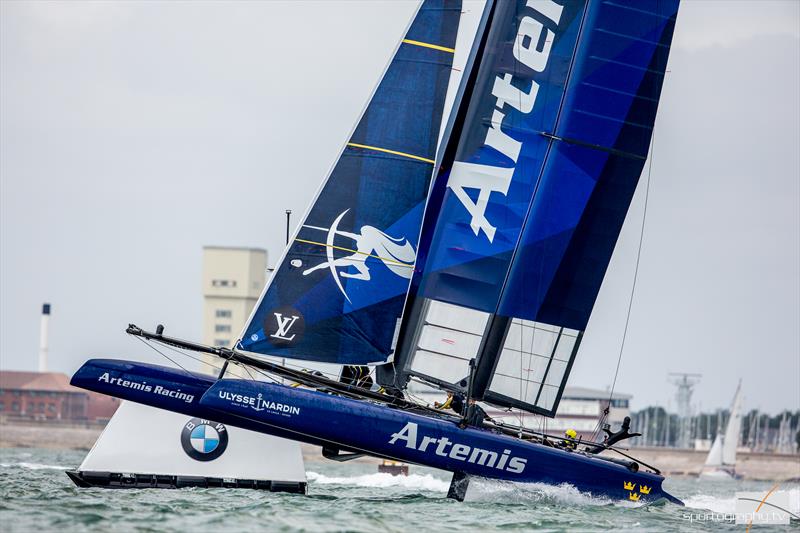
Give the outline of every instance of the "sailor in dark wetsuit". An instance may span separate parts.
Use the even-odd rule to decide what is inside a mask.
[[[464,396],[460,394],[448,391],[448,398],[441,404],[435,403],[434,406],[441,409],[451,409],[458,414],[464,417],[463,424],[480,427],[484,420],[489,417],[473,398],[466,402]]]
[[[465,421],[467,425],[479,427],[483,426],[483,421],[489,418],[485,411],[480,407],[474,399],[470,399],[465,416]]]
[[[373,386],[373,380],[370,374],[370,368],[367,366],[343,366],[339,381],[348,385],[369,389]]]

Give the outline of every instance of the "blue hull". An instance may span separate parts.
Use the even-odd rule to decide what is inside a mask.
[[[553,448],[478,428],[459,428],[454,418],[421,415],[365,401],[344,398],[320,392],[268,383],[229,379],[217,380],[208,377],[159,366],[112,360],[90,360],[72,377],[72,385],[163,409],[214,420],[243,428],[318,445],[326,445],[474,476],[512,481],[557,484],[567,483],[594,495],[633,501],[652,501],[664,498],[675,503],[682,503],[662,489],[663,476],[641,471],[634,473],[625,467],[599,458]]]

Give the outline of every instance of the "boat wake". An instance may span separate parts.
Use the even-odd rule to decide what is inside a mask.
[[[551,485],[536,483],[519,483],[497,480],[473,478],[464,501],[471,502],[495,502],[528,504],[534,502],[548,502],[560,505],[641,507],[644,503],[618,501],[603,497],[596,497],[581,491],[569,484]],[[306,474],[310,483],[321,485],[342,485],[377,488],[394,487],[446,494],[449,487],[449,480],[441,479],[429,474],[411,474],[407,476],[396,476],[386,473],[377,473],[354,476],[332,476],[310,471]]]
[[[53,465],[37,463],[19,462],[14,463],[0,463],[0,468],[23,468],[31,470],[44,470],[48,469],[57,470],[68,470],[72,468],[71,466]]]
[[[311,483],[322,485],[330,485],[334,484],[376,488],[397,487],[435,492],[447,492],[450,482],[435,477],[429,474],[422,475],[416,474],[411,474],[407,476],[397,476],[387,473],[376,473],[357,476],[335,477],[309,471],[306,476]]]
[[[472,479],[465,501],[470,502],[491,502],[496,501],[506,503],[551,503],[559,505],[580,506],[600,506],[641,507],[645,503],[630,502],[614,500],[606,497],[594,496],[589,493],[582,492],[571,484],[551,485],[540,483],[519,483],[507,481],[486,479]]]

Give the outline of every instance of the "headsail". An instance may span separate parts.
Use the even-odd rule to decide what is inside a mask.
[[[461,4],[461,0],[425,0],[407,31],[361,119],[286,252],[244,330],[238,347],[252,352],[299,359],[352,364],[384,361],[389,357],[414,265],[423,210],[433,171],[445,95],[450,77]]]
[[[724,431],[719,427],[716,435],[705,462],[702,475],[714,476],[721,472],[733,473],[736,463],[736,454],[741,431],[742,413],[741,381],[737,387],[729,412],[729,417],[725,426]]]
[[[723,439],[721,433],[718,433],[715,438],[707,456],[704,466],[707,467],[720,467],[724,464],[722,454],[722,441]]]
[[[395,365],[400,377],[416,375],[450,388],[466,387],[469,359],[478,358],[473,394],[497,404],[518,407],[552,416],[555,411],[646,158],[664,76],[679,1],[673,0],[558,2],[551,0],[499,1],[480,64],[474,94],[462,112],[463,129],[451,136],[429,203],[400,346]]]

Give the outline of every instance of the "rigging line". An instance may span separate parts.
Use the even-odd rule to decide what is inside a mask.
[[[348,248],[319,242],[296,238],[295,241],[307,244],[311,244],[338,250],[350,252],[357,254],[364,255],[365,259],[369,257],[378,259],[386,263],[390,263],[394,265],[409,268],[414,268],[414,266],[391,259],[382,257],[377,255],[371,254]]]
[[[147,346],[161,355],[184,371],[187,375],[192,376],[191,372],[171,358],[159,350],[154,346],[144,339],[140,338],[141,337],[136,337],[139,341],[143,342]]]
[[[532,382],[531,379],[531,372],[533,371],[535,342],[536,332],[535,321],[531,333],[531,342],[528,355],[530,356],[528,364],[528,368],[526,373],[525,398],[527,398],[530,386]],[[520,335],[521,339],[520,344],[522,347],[522,340],[525,330],[524,324],[521,321],[520,326]],[[543,382],[540,386],[540,390],[545,386]],[[534,399],[534,405],[538,402]],[[545,381],[543,377],[541,381]],[[537,400],[539,395],[537,393]],[[522,411],[521,407],[519,411]]]
[[[418,406],[423,407],[428,407],[431,405],[421,397],[412,393],[408,392],[408,389],[406,389],[406,393],[409,398],[413,399]],[[431,384],[415,376],[410,376],[408,381],[413,381],[428,387],[432,386]],[[438,392],[446,392],[441,389],[437,389]],[[437,409],[432,407],[431,407],[433,409]]]
[[[193,360],[209,366],[218,371],[221,371],[222,367],[213,364],[203,359],[194,356],[182,350],[180,350],[161,341],[154,341],[156,340],[150,341],[164,347],[178,354],[189,358]],[[233,372],[230,368],[226,371],[235,377],[242,379],[247,379],[247,377],[239,373]],[[252,375],[249,372],[251,380],[255,381]],[[153,346],[148,343],[151,348],[158,352]],[[172,361],[179,366],[177,362],[167,357],[171,361]],[[184,367],[180,367],[188,372]],[[240,367],[244,365],[236,365]],[[248,369],[242,368],[246,371]],[[165,357],[167,356],[162,353]]]
[[[424,406],[431,407],[431,404],[430,404],[421,397],[417,395],[406,390],[406,394],[408,398],[412,399],[416,403],[421,406]]]
[[[250,369],[247,365],[243,365],[242,367],[244,371],[248,374],[250,378],[254,383],[258,381],[255,378],[250,371]]]
[[[520,376],[519,389],[520,401],[524,401],[525,396],[523,396],[523,359],[524,355],[523,346],[523,329],[520,323],[520,341],[519,345],[520,347]],[[523,424],[523,419],[522,408],[518,408],[518,415],[519,425],[522,426]],[[514,324],[513,318],[510,326],[513,328]],[[527,390],[527,386],[525,387]],[[519,436],[521,437],[521,433]]]
[[[218,372],[222,370],[222,366],[218,366],[200,358],[194,356],[184,351],[180,350],[161,341],[151,341],[170,350],[178,354],[189,358],[202,364],[204,364],[209,366]],[[237,378],[243,379],[247,379],[247,376],[234,372],[229,366],[226,372]]]
[[[249,366],[251,365],[239,364],[241,366],[252,369],[252,370],[266,378],[272,381],[276,384],[284,384],[284,378],[279,379],[264,371],[255,367]]]
[[[347,146],[357,148],[376,151],[400,156],[427,163],[431,164],[435,164],[435,160],[407,153],[374,146],[360,144],[349,142],[348,141]]]
[[[189,358],[213,368],[216,370],[221,370],[221,368],[206,360],[201,358],[196,357],[184,351],[169,345],[163,342],[159,341],[151,341],[180,355]]]
[[[613,397],[620,367],[623,353],[628,331],[635,291],[637,283],[646,222],[653,163],[655,150],[655,127],[651,135],[651,152],[649,160],[642,219],[633,279],[630,293],[628,306],[621,344],[613,380],[606,410],[610,409],[610,405]],[[597,427],[594,432],[597,433]],[[607,416],[606,412],[603,417]],[[600,423],[598,421],[598,429]]]
[[[152,341],[178,354],[189,358],[202,364],[208,365],[209,366],[218,372],[222,370],[223,366],[218,366],[207,361],[201,358],[196,357],[184,351],[178,349],[163,342],[159,341]],[[239,373],[234,372],[229,366],[226,372],[237,378],[243,379],[247,379],[247,377]]]
[[[276,384],[283,384],[283,380],[279,380],[268,373],[248,364],[235,361],[234,360],[233,364],[243,369],[249,375],[250,379],[254,382],[258,382],[250,371],[252,370],[275,383]],[[247,379],[243,376],[239,375],[242,379]]]
[[[194,356],[182,350],[178,349],[163,342],[154,340],[149,342],[157,344],[172,351],[177,354],[191,359],[200,363],[211,367],[216,370],[221,370],[221,368],[203,359]]]
[[[322,375],[331,379],[338,380],[340,374],[331,372],[323,372],[322,370],[314,369],[310,369],[306,366],[302,365],[289,363],[290,362],[286,361],[281,364],[285,367],[292,369],[297,369],[301,371],[309,372],[320,372]],[[255,369],[260,370],[261,369]]]

